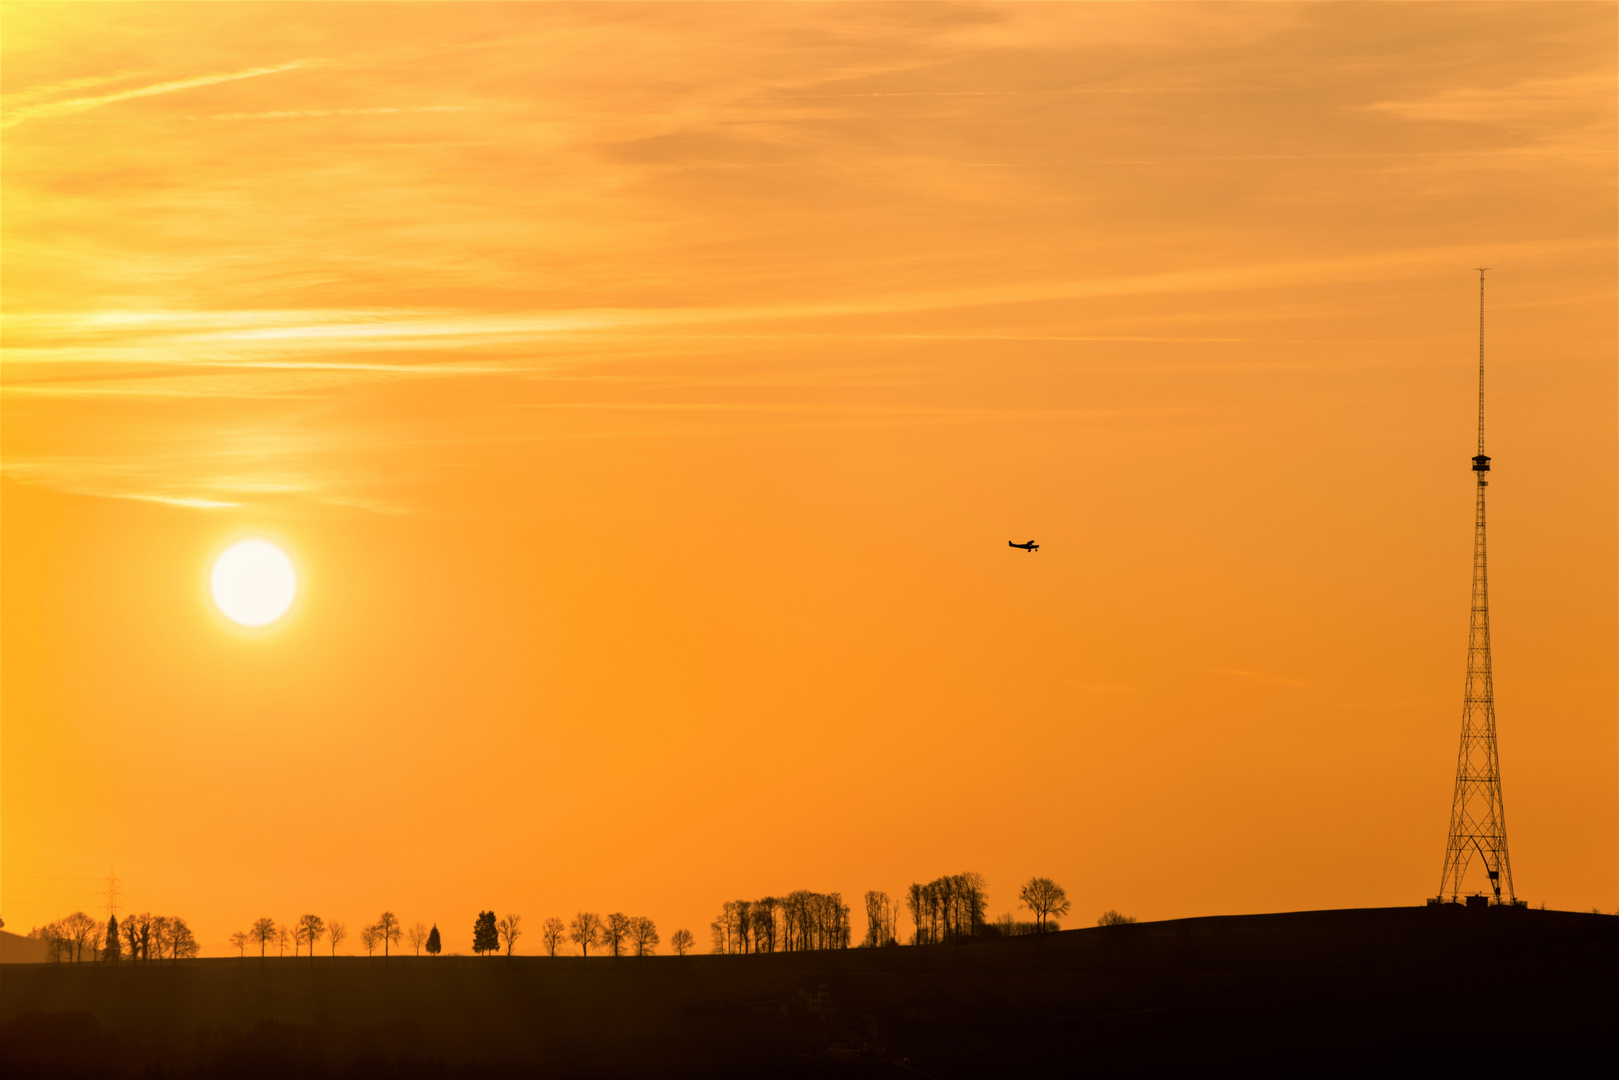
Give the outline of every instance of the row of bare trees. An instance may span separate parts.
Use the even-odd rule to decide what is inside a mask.
[[[44,940],[48,959],[57,962],[82,962],[87,958],[94,962],[118,962],[125,959],[140,962],[168,958],[176,960],[198,956],[200,947],[185,918],[147,913],[127,916],[121,925],[114,915],[104,924],[80,910],[63,918],[33,929],[27,936]]]
[[[654,955],[661,940],[654,921],[646,916],[629,916],[617,911],[603,918],[594,912],[579,912],[566,926],[567,938],[581,947],[583,955],[588,956],[590,947],[597,947],[615,958],[624,955],[647,956]],[[564,930],[560,919],[548,919],[543,937],[548,955],[555,956]],[[689,930],[677,930],[671,939],[671,945],[679,955],[685,955],[692,943],[692,936]]]
[[[1020,890],[1020,903],[1036,916],[1033,922],[1016,922],[1009,913],[992,925],[986,921],[988,898],[986,878],[980,873],[970,871],[942,877],[926,884],[912,884],[904,897],[915,927],[912,944],[957,942],[973,937],[1036,933],[1059,928],[1053,918],[1071,910],[1063,888],[1049,878],[1033,877]],[[710,925],[714,953],[735,954],[849,947],[848,911],[838,894],[794,893],[783,899],[769,897],[756,901],[725,902],[719,917]],[[862,947],[882,947],[898,944],[897,925],[898,907],[888,893],[874,889],[864,894],[867,928]]]
[[[986,881],[982,874],[972,871],[942,877],[926,884],[912,883],[905,899],[915,927],[912,942],[919,945],[955,942],[978,936],[1007,936],[1054,931],[1061,927],[1054,919],[1067,914],[1072,907],[1064,889],[1050,878],[1034,876],[1019,889],[1019,904],[1033,914],[1033,922],[1016,920],[1009,912],[991,924],[985,921],[988,899]],[[869,929],[866,945],[888,944],[893,938],[889,914],[887,894],[867,893],[867,900]]]
[[[988,899],[986,879],[980,873],[969,871],[958,874],[946,875],[926,884],[913,883],[907,892],[906,903],[915,926],[912,944],[933,944],[953,942],[980,935],[985,924]]]
[[[329,942],[333,957],[340,943],[348,937],[347,923],[336,919],[326,920],[315,914],[305,914],[289,925],[268,917],[258,918],[248,930],[230,934],[230,943],[242,956],[249,945],[258,945],[262,959],[273,946],[283,958],[290,947],[295,958],[304,952],[313,960],[316,946],[324,936]],[[442,950],[438,927],[419,922],[407,927],[392,911],[384,911],[376,922],[361,928],[358,939],[370,957],[380,947],[387,959],[393,947],[406,939],[418,957],[424,950],[430,955],[436,955]]]
[[[662,939],[652,918],[613,913],[604,918],[592,912],[581,912],[568,924],[555,917],[547,918],[539,933],[546,956],[556,956],[566,940],[573,940],[587,957],[591,948],[598,948],[615,957],[624,955],[653,956]],[[315,915],[303,915],[291,925],[266,917],[256,920],[248,930],[232,934],[229,941],[243,956],[247,947],[257,945],[262,959],[272,947],[284,958],[289,948],[295,958],[304,952],[312,958],[317,943],[326,938],[335,957],[338,946],[349,934],[346,926],[341,920],[325,920]],[[358,939],[370,956],[380,947],[386,957],[403,938],[416,954],[440,955],[443,944],[437,927],[418,922],[408,928],[391,911],[384,911],[375,923],[361,929]],[[480,955],[513,954],[518,940],[525,932],[521,914],[496,915],[494,911],[480,912],[473,925],[473,953]],[[695,944],[690,930],[677,930],[669,942],[678,955],[685,955]]]
[[[1072,908],[1064,889],[1050,878],[1034,876],[1019,889],[1019,904],[1034,916],[1033,921],[1018,921],[1008,912],[992,923],[985,921],[988,897],[984,876],[974,871],[945,876],[926,884],[911,884],[905,899],[915,927],[912,940],[916,945],[955,942],[978,936],[1012,936],[1060,930],[1056,917],[1066,915]],[[892,905],[884,892],[867,893],[868,933],[864,945],[879,946],[895,942]]]
[[[1055,919],[1072,909],[1064,889],[1049,878],[1033,877],[1019,890],[1020,905],[1033,913],[1034,922],[1018,922],[1008,913],[992,924],[985,921],[988,897],[984,876],[973,871],[911,885],[904,899],[914,925],[912,944],[950,943],[973,937],[1043,932],[1060,928]],[[713,951],[722,955],[848,948],[850,943],[849,908],[838,893],[821,894],[801,889],[786,896],[726,902],[711,928]],[[47,955],[55,961],[112,961],[194,957],[201,950],[184,918],[146,913],[109,920],[105,927],[81,910],[29,933],[47,942]],[[649,917],[580,912],[568,923],[551,916],[539,929],[544,954],[555,957],[566,940],[578,945],[586,957],[593,947],[614,957],[654,955],[662,939]],[[263,959],[273,947],[280,955],[311,956],[324,937],[334,955],[349,933],[345,922],[306,913],[289,925],[265,916],[229,938],[241,955],[256,944]],[[416,954],[440,955],[443,946],[437,927],[420,922],[407,926],[391,911],[383,911],[376,922],[361,929],[357,938],[370,956],[380,948],[385,958],[404,940]],[[479,912],[473,928],[473,951],[479,955],[512,954],[524,931],[521,915]],[[867,932],[862,947],[897,945],[897,906],[885,891],[866,892]],[[668,942],[677,955],[684,956],[696,945],[692,932],[681,928]],[[1135,921],[1110,910],[1098,921],[1101,926]]]
[[[862,947],[880,947],[898,944],[896,932],[897,908],[887,893],[882,891],[867,891],[865,895],[867,922],[867,931]]]
[[[800,889],[781,898],[767,897],[753,901],[742,900],[725,902],[719,916],[711,925],[712,952],[722,954],[766,953],[849,948],[851,936],[848,905],[843,903],[839,893],[822,894]]]
[[[580,912],[568,923],[554,916],[547,918],[540,928],[540,940],[545,955],[555,958],[568,940],[576,943],[586,957],[594,947],[614,957],[627,955],[644,956],[654,955],[661,939],[654,921],[646,916],[631,916],[618,912],[603,917],[595,912]],[[497,954],[513,955],[517,941],[524,933],[521,915],[511,914],[498,918],[492,910],[479,913],[473,928],[473,952],[487,956]],[[678,955],[684,955],[693,945],[693,936],[689,930],[677,930],[669,942]]]

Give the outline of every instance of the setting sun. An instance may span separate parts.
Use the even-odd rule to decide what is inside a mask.
[[[233,622],[248,627],[262,627],[280,619],[289,609],[297,592],[297,575],[290,558],[276,545],[261,539],[250,539],[235,543],[220,554],[214,563],[210,578],[211,595],[220,611]]]

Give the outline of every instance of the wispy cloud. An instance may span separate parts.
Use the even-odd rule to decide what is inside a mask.
[[[1619,86],[1612,67],[1562,77],[1526,79],[1499,86],[1443,87],[1425,95],[1401,100],[1383,100],[1364,106],[1365,110],[1412,120],[1435,120],[1479,124],[1500,124],[1542,119],[1548,114],[1573,111],[1586,112],[1599,108],[1611,113],[1611,102]]]
[[[88,446],[73,456],[42,455],[0,463],[0,474],[17,483],[44,486],[70,494],[147,502],[181,509],[207,511],[233,509],[277,499],[295,499],[382,512],[401,512],[407,507],[361,492],[352,472],[317,464],[343,440],[328,433],[300,433],[284,430],[221,430],[204,425],[189,425],[185,432],[123,430],[117,437],[121,453],[110,453],[110,446]]]
[[[807,303],[644,308],[599,308],[498,314],[410,309],[178,312],[161,311],[30,314],[7,317],[7,388],[41,387],[36,371],[58,366],[123,368],[154,366],[200,373],[210,370],[350,374],[357,377],[462,378],[480,375],[507,375],[546,366],[547,359],[534,355],[412,362],[386,359],[382,354],[453,349],[457,352],[674,333],[747,324],[797,324],[771,332],[779,339],[812,339],[817,332],[803,323],[852,316],[898,314],[1076,299],[1233,292],[1332,282],[1398,281],[1442,267],[1471,265],[1481,258],[1518,260],[1607,247],[1609,240],[1576,238],[1493,245],[1462,245],[1398,250],[1335,258],[1202,267],[1156,273],[999,284]],[[1064,340],[1182,340],[1160,335],[1057,336]],[[969,329],[961,337],[983,340],[983,332]],[[922,337],[948,340],[949,332],[935,332]],[[84,393],[84,388],[64,388],[57,392]],[[755,329],[753,340],[769,335]]]
[[[122,493],[113,496],[138,501],[145,501],[191,509],[218,509],[235,507],[241,504],[202,498],[132,493]]]
[[[422,9],[423,24],[396,38],[336,19],[319,35],[281,35],[282,21],[245,6],[228,36],[193,35],[183,24],[96,55],[111,74],[80,76],[71,57],[36,66],[44,83],[4,98],[5,127],[214,86],[243,86],[116,112],[119,124],[64,123],[15,144],[19,167],[7,170],[7,260],[23,270],[8,298],[0,385],[8,411],[7,473],[40,482],[205,510],[285,495],[376,508],[426,489],[439,451],[412,442],[467,434],[486,462],[522,459],[521,441],[835,426],[1009,423],[1035,416],[1092,427],[1137,405],[1110,375],[1258,367],[1436,363],[1442,349],[1353,348],[1382,340],[1432,341],[1453,330],[1388,300],[1364,299],[1376,317],[1345,318],[1344,295],[1415,294],[1457,267],[1581,263],[1612,238],[1567,235],[1592,218],[1558,212],[1497,235],[1562,239],[1462,245],[1426,168],[1445,177],[1612,146],[1590,138],[1612,102],[1594,59],[1435,75],[1420,63],[1399,80],[1368,76],[1334,35],[1287,8],[1119,11],[1107,6],[869,10],[763,6],[717,22],[672,9],[636,13],[635,25],[560,9]],[[1412,140],[1403,120],[1525,118],[1523,139],[1453,129]],[[1263,65],[1241,61],[1237,43],[1298,38]],[[318,76],[256,82],[318,66]]]

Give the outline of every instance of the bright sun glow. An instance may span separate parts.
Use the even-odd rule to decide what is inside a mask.
[[[295,598],[297,587],[296,571],[289,557],[272,543],[261,539],[249,539],[235,543],[219,555],[213,566],[210,582],[213,599],[221,612],[234,622],[247,627],[260,627],[273,622],[286,613]]]

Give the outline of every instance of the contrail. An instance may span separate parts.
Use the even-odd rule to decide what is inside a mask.
[[[115,93],[19,107],[9,111],[0,124],[0,128],[11,128],[31,120],[93,109],[126,100],[176,92],[205,86],[283,72],[309,66],[310,61],[297,60],[284,64],[175,80]]]

